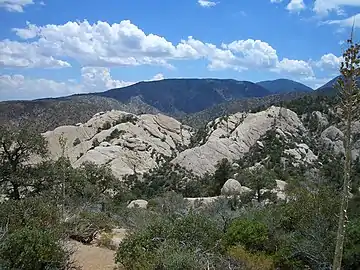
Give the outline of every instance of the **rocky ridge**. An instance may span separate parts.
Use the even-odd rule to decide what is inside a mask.
[[[192,131],[190,127],[184,126],[176,120],[170,117],[160,114],[152,115],[148,114],[136,115],[120,111],[113,110],[105,113],[103,112],[95,114],[87,123],[79,123],[74,126],[61,126],[52,131],[45,132],[43,135],[49,143],[50,154],[52,158],[57,158],[62,155],[61,136],[65,142],[64,153],[70,160],[74,166],[78,166],[82,163],[88,161],[98,164],[109,164],[115,176],[121,178],[125,175],[135,173],[143,173],[158,165],[166,159],[176,156],[181,149],[189,144]]]
[[[62,126],[43,134],[49,143],[50,154],[52,158],[57,158],[63,153],[59,140],[62,135],[65,140],[64,154],[69,157],[74,166],[78,166],[84,162],[90,161],[99,164],[109,164],[116,177],[122,179],[125,175],[134,174],[142,174],[162,164],[165,160],[177,164],[198,176],[214,172],[216,164],[225,157],[231,161],[240,159],[253,148],[257,151],[265,150],[271,146],[264,141],[268,132],[273,131],[282,143],[282,162],[287,162],[296,167],[301,165],[308,166],[318,163],[318,157],[313,145],[308,144],[309,138],[313,139],[305,120],[305,115],[298,116],[294,111],[281,107],[272,106],[265,110],[255,113],[236,113],[231,115],[220,117],[208,123],[201,139],[197,142],[193,142],[194,130],[171,117],[160,114],[147,114],[137,115],[121,111],[114,110],[95,114],[89,121],[71,126]],[[311,113],[311,117],[316,121],[318,128],[318,141],[323,149],[332,149],[336,155],[344,152],[342,142],[343,134],[339,125],[333,125],[327,118],[326,114],[317,111]],[[354,134],[354,140],[353,159],[357,158],[359,154],[359,141],[356,135],[360,129],[360,125],[355,123]]]

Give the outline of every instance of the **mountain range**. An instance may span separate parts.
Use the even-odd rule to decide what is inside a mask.
[[[49,98],[30,101],[6,101],[0,102],[0,125],[33,125],[41,131],[49,130],[61,125],[68,125],[83,122],[99,111],[121,110],[137,114],[161,112],[178,119],[193,119],[189,121],[196,124],[203,121],[194,121],[198,116],[203,115],[199,118],[207,121],[212,117],[218,117],[227,108],[232,108],[228,111],[232,113],[239,111],[253,109],[259,106],[276,104],[282,101],[295,99],[301,96],[318,92],[298,82],[285,79],[255,83],[247,81],[238,81],[231,79],[167,79],[158,81],[142,82],[122,88],[111,89],[104,92],[90,93],[57,98]],[[320,89],[321,93],[331,92],[330,82]]]

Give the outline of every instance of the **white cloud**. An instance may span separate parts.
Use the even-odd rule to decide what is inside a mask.
[[[314,76],[309,76],[311,77],[305,77],[300,79],[299,82],[303,83],[303,84],[307,85],[313,89],[317,89],[325,84],[334,78],[335,77],[318,78]]]
[[[287,6],[286,9],[290,11],[291,12],[298,12],[304,9],[305,9],[305,5],[303,0],[291,0]]]
[[[198,4],[203,7],[212,7],[217,5],[217,2],[205,0],[198,0]]]
[[[216,45],[198,40],[191,36],[174,45],[163,37],[152,34],[146,34],[130,21],[126,20],[110,25],[106,22],[99,22],[91,24],[86,21],[80,22],[71,22],[61,25],[52,25],[38,26],[28,23],[26,28],[18,28],[12,29],[17,35],[28,42],[14,42],[6,40],[0,42],[0,51],[6,59],[1,62],[3,66],[17,66],[38,67],[47,59],[55,66],[61,67],[70,65],[67,61],[75,61],[84,66],[100,66],[104,67],[119,66],[159,65],[171,68],[170,61],[191,60],[203,59],[208,61],[208,68],[212,70],[221,69],[231,69],[239,71],[250,69],[266,69],[274,71],[283,65],[278,57],[276,50],[264,41],[251,39],[245,40],[236,40],[227,44]],[[287,60],[287,63],[294,63],[293,74],[299,66],[299,75],[304,74],[304,65],[299,65],[297,60]]]
[[[347,6],[360,7],[360,1],[358,0],[316,0],[314,4],[314,6],[313,10],[318,14],[323,16],[328,15],[329,12],[334,11],[338,13],[340,12],[341,14],[341,7],[343,6]]]
[[[81,69],[81,78],[80,82],[73,80],[69,80],[66,82],[60,82],[48,79],[40,79],[28,78],[18,74],[14,75],[0,75],[0,100],[27,99],[32,99],[48,97],[56,97],[69,95],[77,93],[83,93],[104,91],[113,88],[118,88],[127,86],[137,83],[133,82],[112,79],[109,68],[97,67],[85,67]],[[165,78],[162,74],[156,74],[154,77],[146,81],[160,80]]]
[[[36,44],[30,43],[23,43],[15,41],[5,40],[0,41],[0,67],[12,67],[35,68],[39,67],[44,68],[59,68],[68,67],[72,66],[67,62],[62,60],[55,59],[51,54],[45,55],[41,50]]]
[[[310,64],[309,63],[302,60],[292,60],[287,58],[283,58],[280,62],[277,63],[276,69],[273,70],[279,73],[286,74],[290,74],[297,77],[297,78],[306,77],[310,77],[314,76],[314,72]]]
[[[163,80],[164,79],[164,75],[161,73],[159,73],[155,75],[154,76],[151,80],[154,81]]]
[[[0,8],[4,8],[6,10],[10,12],[22,12],[24,11],[23,8],[28,5],[34,4],[33,0],[0,0]]]
[[[339,71],[340,65],[343,60],[343,57],[338,57],[331,53],[325,55],[323,55],[320,60],[315,63],[316,67],[320,68],[321,70],[332,71]]]
[[[280,3],[284,0],[270,0],[271,3]]]
[[[358,28],[360,28],[360,13],[358,14],[357,14],[348,18],[340,20],[329,20],[324,22],[324,24],[334,24],[338,25],[342,27],[352,27],[353,25]],[[355,26],[354,24],[355,22]]]

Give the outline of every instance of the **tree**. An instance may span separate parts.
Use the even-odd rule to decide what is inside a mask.
[[[354,43],[352,37],[347,41],[349,47],[348,48],[343,55],[344,60],[341,64],[340,71],[341,75],[337,83],[337,88],[339,89],[340,101],[340,119],[344,122],[345,126],[344,138],[345,158],[343,182],[342,197],[340,205],[340,209],[335,251],[333,262],[333,270],[340,270],[341,266],[347,219],[347,212],[351,182],[350,176],[351,172],[351,142],[352,122],[359,113],[359,102],[360,96],[359,92],[358,81],[360,74],[360,44]]]
[[[0,269],[74,269],[70,260],[71,251],[66,248],[63,241],[65,237],[63,227],[60,221],[61,216],[58,207],[50,200],[41,196],[37,197],[25,198],[21,200],[8,200],[0,205],[0,228],[6,228],[5,233],[0,240]]]
[[[30,159],[37,156],[44,157],[47,153],[47,147],[45,139],[39,134],[34,132],[30,129],[25,128],[16,131],[4,127],[0,127],[0,184],[5,188],[5,192],[13,199],[18,200],[21,198],[21,191],[33,185],[32,179],[28,177],[28,172],[31,167],[30,163]]]
[[[233,175],[233,170],[231,164],[228,159],[225,158],[218,162],[216,166],[216,170],[213,175],[212,178],[212,185],[210,188],[210,195],[216,196],[220,194],[221,193],[221,189],[227,180],[231,178]]]
[[[260,202],[263,200],[271,197],[271,191],[263,192],[263,189],[272,189],[276,187],[275,174],[263,167],[256,167],[252,169],[248,169],[244,170],[241,176],[242,180],[241,181],[244,185],[252,189],[256,193],[257,201]]]

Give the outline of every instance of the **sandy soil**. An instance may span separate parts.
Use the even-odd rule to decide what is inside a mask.
[[[73,247],[75,251],[73,258],[76,263],[76,265],[80,266],[84,270],[105,270],[122,269],[120,268],[115,268],[116,266],[114,262],[115,251],[110,250],[105,248],[98,247],[93,245],[84,245],[80,243],[75,241],[71,241],[71,247]]]

